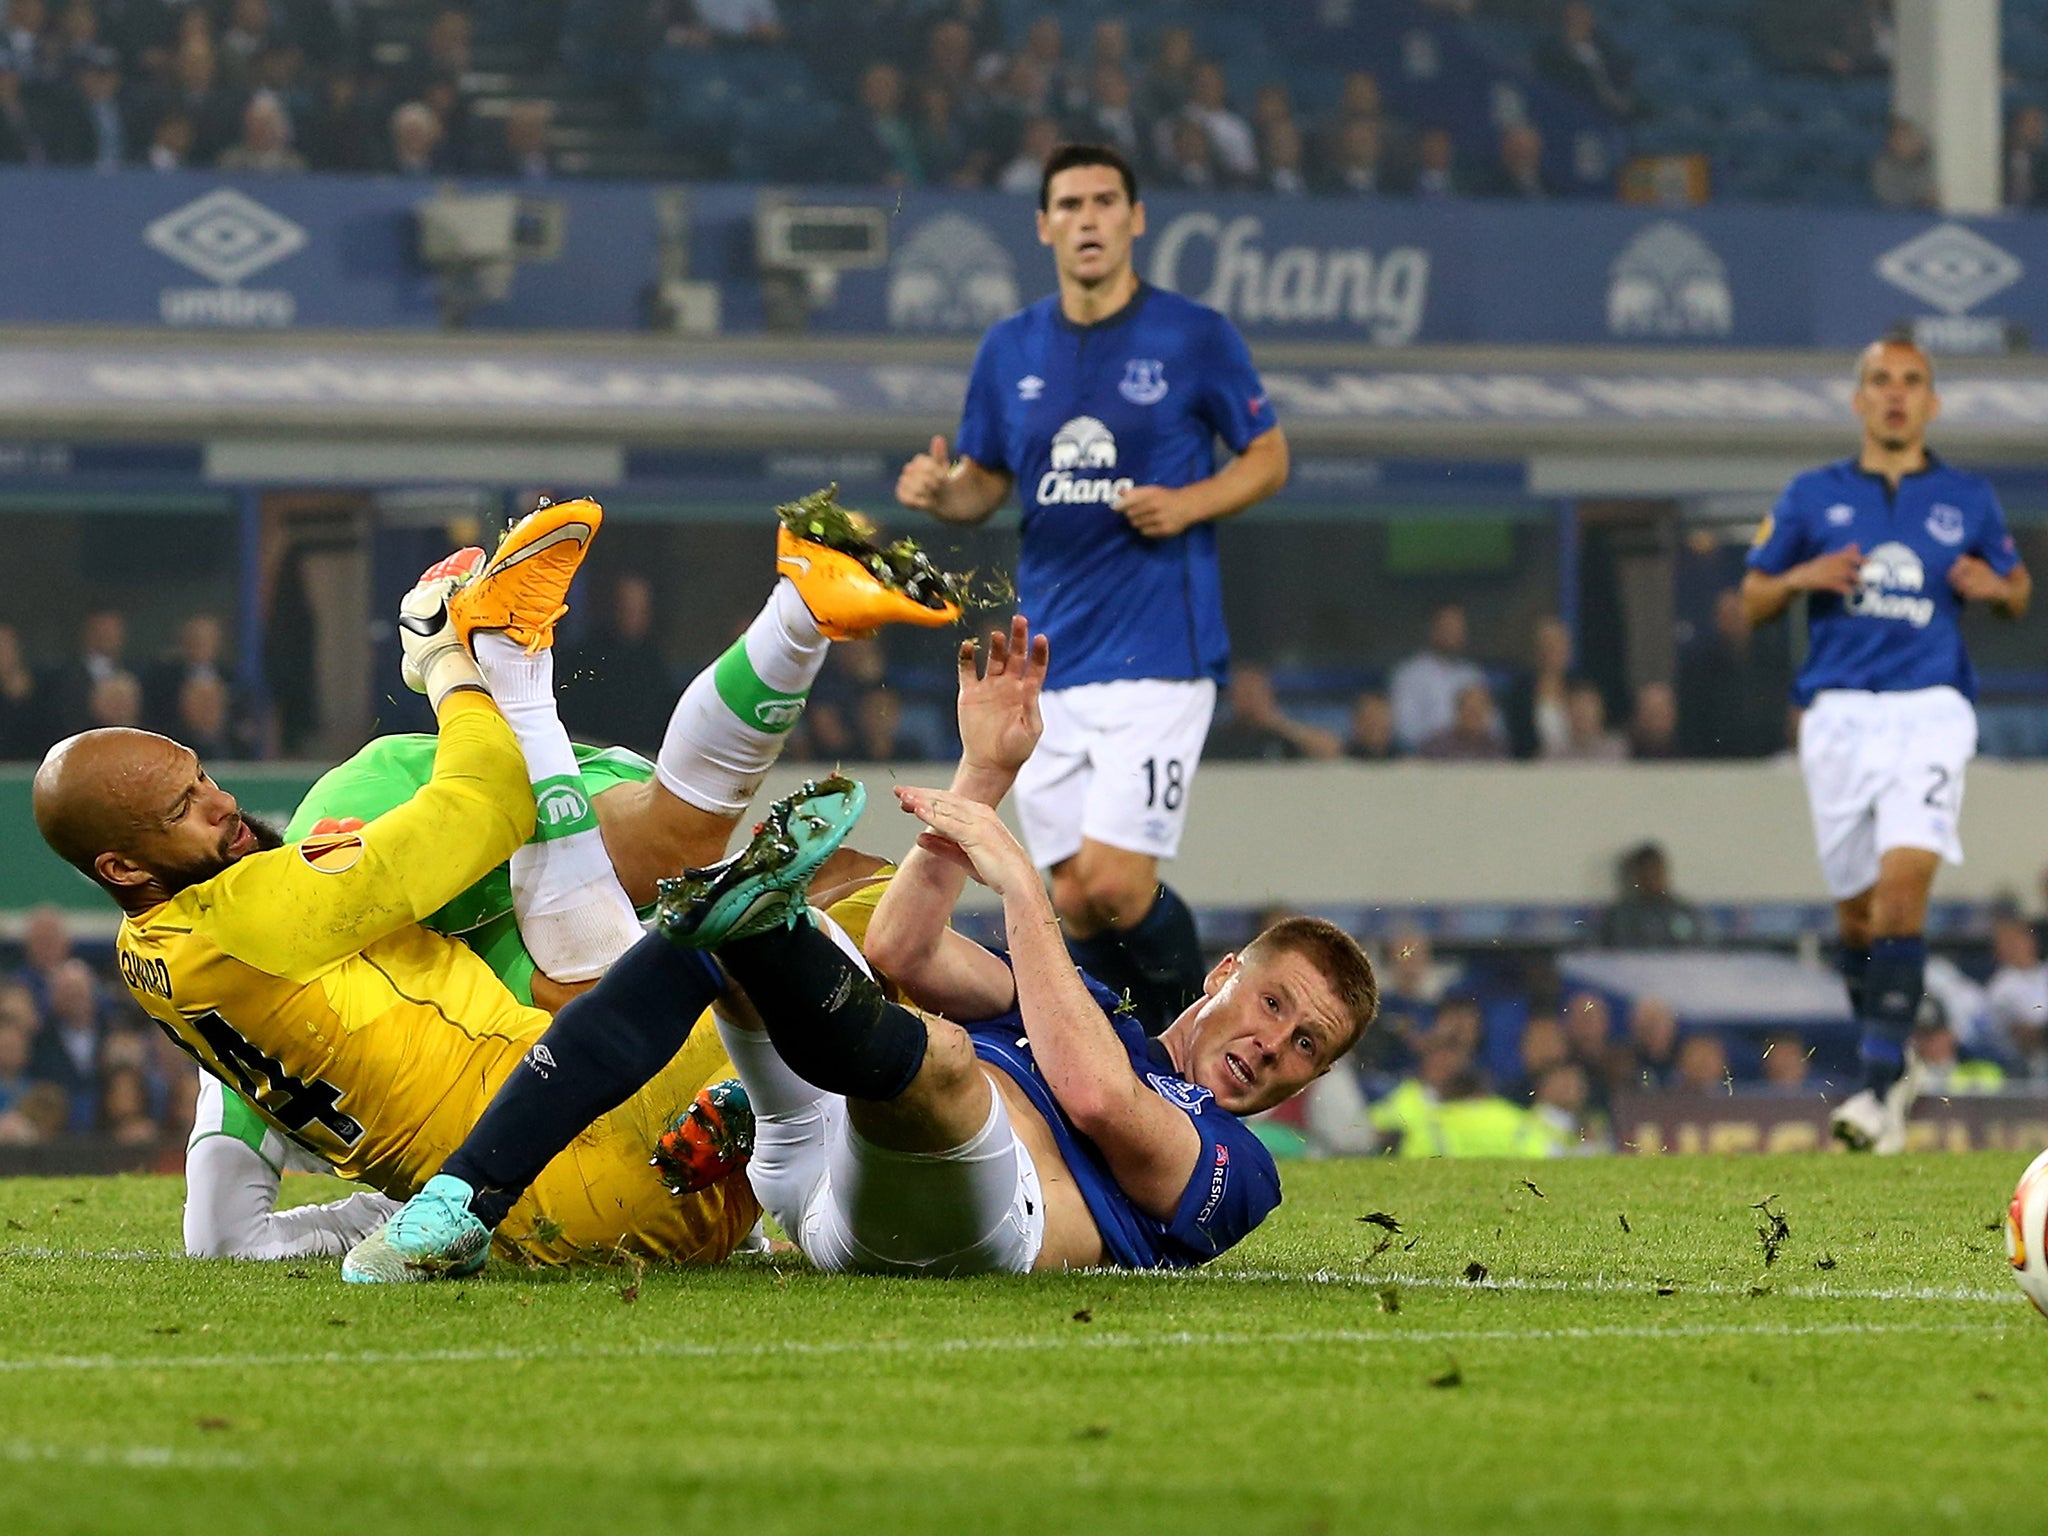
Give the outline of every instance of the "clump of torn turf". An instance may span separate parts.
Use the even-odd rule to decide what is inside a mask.
[[[913,539],[906,537],[883,544],[877,526],[862,513],[839,504],[836,482],[775,509],[779,518],[795,537],[827,547],[858,561],[881,582],[926,607],[937,609],[962,602],[966,579],[940,569]]]

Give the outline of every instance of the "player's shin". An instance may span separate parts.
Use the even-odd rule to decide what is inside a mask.
[[[1193,914],[1176,892],[1162,882],[1147,913],[1129,929],[1106,928],[1087,939],[1069,939],[1067,947],[1077,966],[1111,988],[1128,995],[1147,1034],[1160,1034],[1201,991],[1206,972]]]
[[[910,1087],[923,1063],[928,1041],[926,1026],[918,1016],[896,1004],[828,936],[808,921],[725,943],[719,952],[725,967],[747,993],[782,1061],[802,1079],[828,1092],[877,1103],[895,1099]]]
[[[1873,940],[1865,973],[1860,1018],[1863,1028],[1859,1051],[1865,1087],[1882,1096],[1906,1072],[1906,1048],[1924,992],[1926,944],[1922,936],[1880,938]]]
[[[590,991],[568,1002],[498,1091],[472,1131],[440,1171],[471,1186],[470,1211],[488,1226],[496,1226],[550,1161],[594,1121],[629,1098],[667,1064],[687,1040],[697,1019],[725,986],[717,967],[702,953],[679,949],[652,935],[627,952]]]
[[[479,668],[522,749],[536,797],[536,827],[533,837],[512,856],[510,873],[520,933],[539,970],[561,982],[595,979],[642,935],[634,910],[614,871],[569,738],[557,712],[551,651],[532,652],[502,632],[483,632],[473,641]]]
[[[1853,1016],[1861,1018],[1864,1012],[1865,984],[1871,956],[1869,945],[1854,945],[1844,942],[1839,949],[1835,965],[1844,982]]]
[[[694,678],[675,707],[656,761],[662,784],[687,803],[712,812],[739,815],[755,795],[801,713],[830,645],[790,581],[779,579],[768,602],[743,635],[711,667]]]

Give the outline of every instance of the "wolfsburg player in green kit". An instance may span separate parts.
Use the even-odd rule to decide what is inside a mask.
[[[323,821],[349,819],[367,822],[409,800],[431,775],[437,736],[415,734],[380,737],[320,778],[307,793],[286,829],[286,842],[299,843]],[[424,921],[425,926],[469,944],[522,1002],[534,1004],[535,961],[522,938],[516,920],[511,865],[500,866]],[[597,828],[597,798],[621,784],[646,785],[655,779],[655,764],[629,749],[572,744],[578,774],[535,785],[537,809],[535,842],[553,841]]]

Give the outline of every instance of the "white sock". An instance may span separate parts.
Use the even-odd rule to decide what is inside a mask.
[[[556,710],[551,651],[531,655],[504,634],[479,633],[474,646],[480,671],[521,746],[536,797],[536,831],[511,859],[510,870],[516,917],[522,938],[539,971],[560,982],[593,980],[643,935],[637,916],[613,869],[568,736]]]
[[[784,578],[742,638],[690,683],[674,709],[656,762],[659,781],[681,800],[710,812],[737,815],[751,802],[800,714],[830,646],[793,586]]]

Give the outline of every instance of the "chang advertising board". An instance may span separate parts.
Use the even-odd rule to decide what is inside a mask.
[[[1430,251],[1419,245],[1330,244],[1268,232],[1268,220],[1256,214],[1195,210],[1161,219],[1156,223],[1144,269],[1149,280],[1221,311],[1242,326],[1282,329],[1344,330],[1378,345],[1403,346],[1418,339],[1426,315],[1431,271]]]

